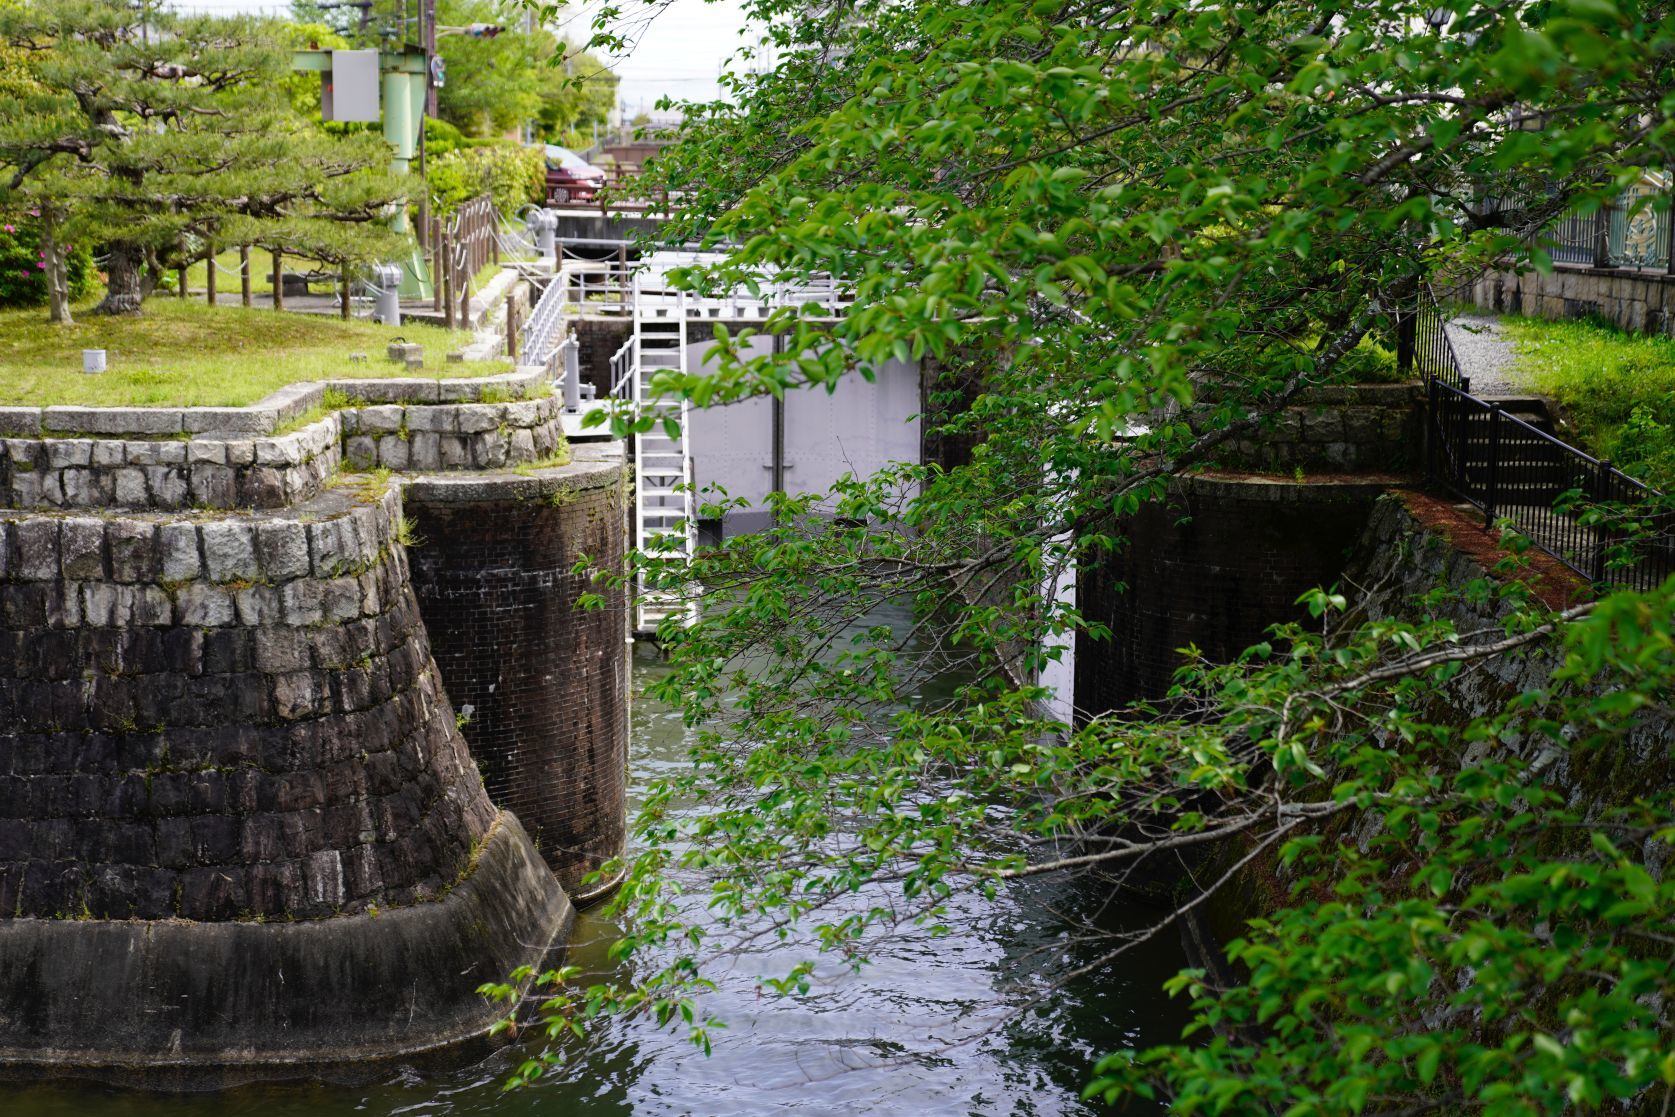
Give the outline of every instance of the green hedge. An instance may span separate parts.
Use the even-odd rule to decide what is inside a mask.
[[[427,182],[437,209],[445,214],[470,198],[484,192],[490,193],[501,213],[510,216],[525,204],[542,202],[545,195],[545,157],[542,148],[506,143],[482,146],[459,146],[428,160]]]

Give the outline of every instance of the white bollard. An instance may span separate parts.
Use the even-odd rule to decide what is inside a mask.
[[[84,349],[82,353],[83,361],[83,372],[87,374],[103,373],[106,369],[106,349]]]

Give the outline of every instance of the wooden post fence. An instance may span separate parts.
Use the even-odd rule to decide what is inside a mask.
[[[205,259],[206,265],[206,304],[212,307],[216,304],[217,286],[217,268],[215,252],[215,246],[211,244]]]
[[[272,251],[272,278],[273,310],[283,310],[284,303],[282,277],[282,252],[275,247]]]
[[[240,245],[241,300],[244,307],[252,307],[252,280],[249,244]]]

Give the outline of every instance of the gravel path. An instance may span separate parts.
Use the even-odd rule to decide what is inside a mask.
[[[1458,315],[1447,324],[1446,331],[1465,376],[1470,379],[1472,394],[1482,398],[1491,398],[1529,395],[1530,389],[1513,369],[1517,360],[1512,344],[1502,331],[1498,317],[1491,315]]]

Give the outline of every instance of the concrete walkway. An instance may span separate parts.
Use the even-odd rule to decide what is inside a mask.
[[[1470,379],[1472,395],[1487,399],[1529,396],[1531,389],[1515,370],[1517,359],[1512,343],[1504,334],[1497,315],[1489,314],[1461,314],[1449,321],[1445,328],[1464,375]]]

